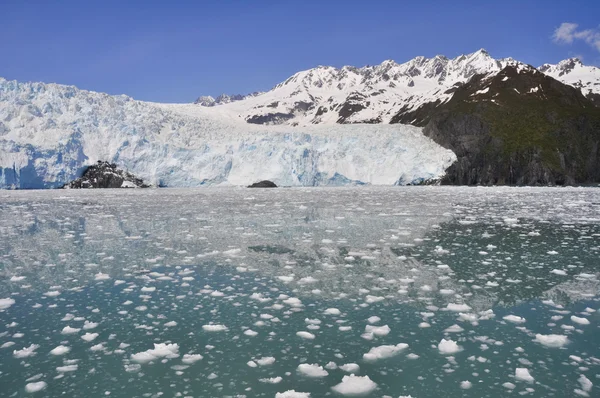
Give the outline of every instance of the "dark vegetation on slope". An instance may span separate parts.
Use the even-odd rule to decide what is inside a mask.
[[[563,185],[600,183],[600,111],[595,98],[585,98],[578,89],[562,83],[531,68],[518,71],[515,67],[509,66],[492,77],[476,75],[467,83],[455,89],[454,97],[444,104],[438,102],[427,104],[411,113],[399,112],[392,121],[398,123],[411,123],[424,127],[424,133],[439,144],[454,151],[458,159],[447,171],[441,183],[460,185]]]

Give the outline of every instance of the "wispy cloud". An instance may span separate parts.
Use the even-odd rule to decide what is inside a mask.
[[[565,22],[556,28],[552,37],[554,42],[558,44],[571,44],[576,40],[582,40],[598,51],[600,51],[600,28],[592,29],[580,30],[578,24]]]

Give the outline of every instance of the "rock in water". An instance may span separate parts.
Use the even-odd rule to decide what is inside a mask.
[[[267,180],[263,180],[263,181],[258,182],[248,186],[248,188],[277,188],[277,186],[276,184],[272,182]]]
[[[116,164],[98,160],[97,164],[88,167],[81,177],[61,187],[67,189],[98,188],[147,188],[151,186],[144,183],[144,181],[130,173],[118,168]]]

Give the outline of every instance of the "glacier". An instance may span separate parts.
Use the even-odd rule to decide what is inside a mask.
[[[27,189],[56,188],[80,176],[87,166],[101,160],[112,162],[150,183],[162,187],[195,187],[209,185],[246,185],[265,178],[281,186],[305,186],[354,184],[397,185],[413,184],[439,178],[456,159],[453,152],[442,147],[423,135],[421,128],[405,125],[367,124],[296,126],[285,125],[271,126],[249,124],[236,115],[192,104],[162,104],[138,101],[124,95],[116,96],[55,84],[15,82],[0,78],[0,188]]]

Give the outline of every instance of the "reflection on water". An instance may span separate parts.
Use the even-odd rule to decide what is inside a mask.
[[[445,396],[504,396],[509,393],[542,396],[595,395],[582,376],[594,384],[600,357],[598,322],[600,231],[600,191],[593,189],[494,188],[490,189],[426,187],[400,188],[351,188],[252,190],[243,189],[109,191],[19,191],[0,194],[0,314],[0,389],[15,397],[40,387],[42,396],[77,395],[84,389],[98,395],[125,396],[270,396],[288,390],[311,392],[313,397],[340,393],[332,389],[349,372],[368,377],[378,385],[372,392],[367,378],[357,379],[369,396],[397,395],[430,396],[432,389],[444,388]],[[362,357],[370,348],[405,343],[410,346],[401,352],[382,347],[383,358],[373,362]],[[457,352],[445,352],[439,343],[443,338],[456,343]],[[527,368],[534,380],[516,376],[516,368]],[[543,336],[560,336],[552,343]]]

